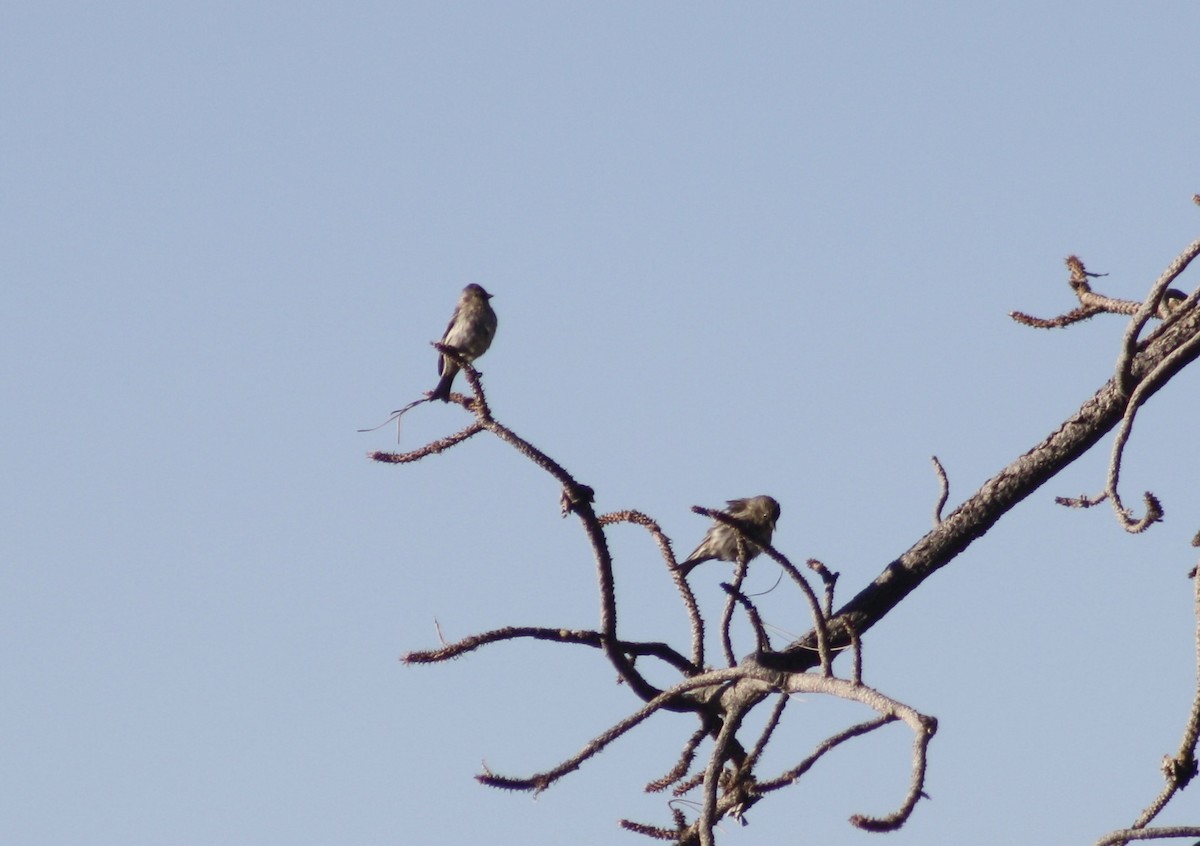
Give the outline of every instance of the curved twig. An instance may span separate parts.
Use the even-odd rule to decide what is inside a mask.
[[[756,642],[756,649],[760,652],[769,651],[771,647],[770,640],[756,606],[745,593],[730,583],[722,582],[720,586],[736,603],[741,605],[746,612],[750,624],[755,634]]]
[[[792,783],[825,752],[847,739],[897,719],[906,723],[914,733],[913,768],[909,790],[904,802],[897,811],[884,817],[854,815],[850,821],[856,827],[874,831],[895,830],[908,819],[922,795],[926,771],[928,745],[938,728],[936,720],[867,686],[839,679],[807,674],[789,674],[778,683],[778,688],[787,693],[809,692],[825,694],[862,703],[879,713],[882,719],[857,726],[835,736],[807,762],[779,779],[755,785],[753,793],[758,794]],[[725,692],[724,697],[736,700],[744,682],[733,686]],[[741,796],[733,795],[728,800],[731,807],[741,804]],[[727,709],[727,713],[736,713],[740,721],[742,711]],[[747,678],[759,680],[765,677],[756,675]]]
[[[814,624],[817,648],[823,675],[832,676],[832,652],[827,627],[827,612],[823,611],[815,593],[802,574],[784,555],[769,544],[763,547],[763,551],[784,569],[801,590],[809,604]],[[835,574],[827,584],[829,601],[832,602],[832,583],[837,580]],[[814,559],[810,559],[809,564],[811,568]]]
[[[913,743],[913,770],[908,793],[902,806],[896,811],[884,817],[871,817],[863,815],[855,815],[850,818],[851,824],[864,830],[877,832],[892,831],[901,827],[911,815],[918,801],[925,795],[923,789],[927,767],[927,754],[928,744],[936,730],[936,723],[923,726],[923,730],[917,730]]]
[[[824,599],[821,607],[823,616],[827,620],[831,617],[836,584],[840,574],[836,572],[831,572],[819,559],[811,558],[806,561],[806,566],[818,574],[824,584]]]
[[[692,639],[692,662],[698,667],[704,666],[704,624],[695,595],[687,581],[677,567],[671,543],[656,521],[641,512],[633,509],[601,515],[597,518],[601,525],[609,525],[621,522],[627,522],[642,526],[649,531],[657,544],[684,602],[689,617]]]
[[[1139,533],[1164,516],[1161,505],[1151,492],[1144,493],[1147,508],[1145,516],[1135,521],[1121,502],[1118,489],[1120,470],[1124,453],[1137,413],[1145,402],[1178,368],[1178,362],[1183,362],[1200,350],[1200,335],[1195,335],[1168,355],[1143,377],[1130,395],[1114,440],[1105,492],[1113,504],[1114,510],[1125,529],[1132,533]]]
[[[740,587],[747,574],[749,561],[747,555],[746,541],[743,535],[739,534],[736,539],[737,547],[737,557],[736,568],[724,606],[720,626],[721,640],[724,656],[728,667],[733,667],[738,664],[733,651],[731,632],[733,613],[737,603],[736,596],[740,594]]]
[[[401,661],[406,664],[438,663],[456,658],[487,645],[507,640],[532,639],[560,643],[569,643],[603,649],[605,637],[599,632],[591,630],[572,630],[548,627],[520,627],[512,626],[470,636],[436,650],[411,651],[402,656]],[[655,657],[674,667],[687,677],[699,674],[702,670],[666,643],[656,642],[618,641],[617,648],[626,655]]]
[[[931,458],[937,476],[939,481],[940,491],[938,500],[936,502],[934,512],[934,525],[936,526],[942,522],[942,511],[948,500],[949,496],[949,482],[948,477],[944,468],[936,455]]]
[[[913,775],[908,795],[900,809],[887,817],[879,818],[857,815],[850,820],[856,826],[876,830],[896,829],[907,820],[922,794],[928,745],[937,728],[936,720],[867,686],[840,679],[808,674],[789,674],[771,681],[772,674],[756,671],[725,689],[722,695],[727,721],[735,721],[739,724],[749,709],[745,703],[762,699],[747,699],[753,693],[747,686],[766,685],[765,690],[778,690],[785,694],[810,693],[829,695],[867,705],[881,715],[879,719],[855,726],[832,737],[798,767],[773,780],[756,783],[744,761],[738,767],[714,812],[718,815],[734,812],[753,804],[763,794],[795,782],[822,755],[844,741],[895,720],[904,721],[914,731],[914,754]],[[721,772],[720,767],[730,758],[714,749],[707,772]]]
[[[1155,282],[1146,298],[1140,305],[1125,330],[1121,352],[1118,358],[1115,375],[1118,388],[1123,394],[1128,394],[1133,376],[1132,371],[1133,360],[1137,350],[1140,333],[1151,318],[1158,315],[1163,298],[1169,286],[1187,267],[1194,258],[1200,254],[1200,238],[1188,245],[1181,254],[1176,257]]]

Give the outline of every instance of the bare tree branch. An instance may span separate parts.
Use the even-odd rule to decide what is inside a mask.
[[[745,539],[739,534],[737,538],[737,561],[734,575],[723,610],[720,628],[722,647],[727,666],[736,666],[737,662],[733,651],[731,629],[734,610],[736,606],[735,594],[740,593],[740,587],[746,576],[749,564]]]
[[[750,624],[755,634],[756,648],[759,652],[771,650],[770,640],[756,606],[740,589],[729,583],[721,583],[721,587],[728,595],[732,601],[742,606],[746,613]],[[732,658],[732,651],[728,653],[731,665],[736,663]]]
[[[1129,401],[1111,378],[1081,408],[1045,439],[1005,467],[906,552],[888,565],[873,582],[851,599],[830,619],[829,628],[835,649],[848,642],[845,624],[850,621],[861,636],[936,571],[950,562],[978,538],[983,536],[1005,513],[1086,452],[1121,421]],[[1147,383],[1143,403],[1185,366],[1200,356],[1200,344],[1194,340],[1200,333],[1200,308],[1190,307],[1177,312],[1172,321],[1159,327],[1146,339],[1130,365],[1134,384],[1139,385],[1153,372],[1156,377]],[[811,631],[779,653],[757,657],[766,667],[800,673],[818,664],[814,651],[816,643],[815,632]]]
[[[684,777],[691,765],[699,745],[709,733],[708,725],[701,725],[693,734],[685,744],[679,759],[676,764],[666,775],[646,785],[645,792],[660,792]]]
[[[1196,754],[1197,744],[1200,739],[1200,566],[1189,574],[1193,583],[1193,610],[1196,621],[1195,645],[1197,686],[1179,750],[1174,756],[1165,756],[1161,767],[1166,781],[1166,785],[1128,830],[1110,833],[1098,842],[1123,845],[1128,839],[1148,839],[1127,837],[1129,831],[1142,830],[1162,832],[1166,829],[1146,829],[1178,792],[1186,787],[1197,774],[1198,770]],[[1170,834],[1163,837],[1190,836],[1185,834]]]
[[[378,462],[395,464],[408,463],[442,452],[466,440],[485,428],[476,421],[459,432],[430,443],[418,449],[403,453],[398,453],[379,451],[368,453],[371,459]]]
[[[822,607],[822,618],[827,621],[832,615],[832,611],[835,589],[839,574],[831,571],[819,560],[811,558],[806,561],[806,565],[820,576],[824,585],[824,597]]]
[[[604,637],[600,632],[589,630],[573,630],[545,627],[505,627],[465,638],[436,650],[414,651],[405,654],[401,659],[406,664],[437,663],[453,659],[484,646],[503,641],[523,639],[543,640],[558,643],[569,643],[604,649]],[[616,648],[628,655],[657,657],[687,676],[698,675],[701,671],[700,666],[694,664],[667,644],[658,642],[619,641]]]
[[[1169,316],[1169,311],[1164,313],[1162,306],[1168,287],[1187,267],[1200,252],[1200,238],[1187,246],[1183,251],[1164,271],[1156,281],[1145,299],[1136,310],[1124,334],[1122,350],[1116,366],[1116,377],[1118,388],[1127,396],[1131,387],[1133,359],[1137,351],[1139,336],[1151,317],[1160,316]]]
[[[657,544],[684,603],[690,622],[693,646],[692,663],[699,668],[704,665],[704,623],[694,594],[683,575],[678,569],[671,543],[656,522],[642,512],[627,510],[603,515],[597,518],[600,524],[604,526],[627,522],[642,526],[649,531]]]
[[[766,793],[791,785],[810,770],[819,759],[839,745],[853,738],[861,736],[897,720],[894,714],[885,714],[870,720],[851,726],[821,742],[816,750],[795,767],[773,779],[761,782],[758,791]]]
[[[636,712],[592,740],[578,753],[552,769],[526,777],[511,777],[498,775],[488,770],[475,778],[486,785],[507,789],[540,792],[562,777],[578,768],[585,761],[663,708],[681,693],[702,688],[711,688],[747,675],[740,667],[703,674],[680,683],[652,699]]]
[[[1129,829],[1113,832],[1098,840],[1095,846],[1110,846],[1132,840],[1147,840],[1166,839],[1182,837],[1200,837],[1200,826],[1175,826],[1144,829]]]
[[[434,345],[461,368],[473,396],[454,394],[449,399],[475,415],[473,423],[459,432],[407,453],[375,452],[371,458],[384,463],[406,463],[442,452],[486,430],[558,481],[562,514],[577,516],[593,552],[601,603],[598,630],[571,630],[548,627],[506,627],[403,656],[406,663],[441,663],[489,644],[524,639],[583,645],[600,651],[644,705],[556,766],[528,777],[501,776],[486,768],[477,780],[494,787],[541,792],[659,711],[693,712],[699,721],[669,773],[645,786],[651,792],[673,787],[675,796],[702,787],[700,813],[690,824],[675,800],[671,807],[673,828],[621,820],[624,828],[684,846],[712,845],[716,823],[727,816],[738,820],[765,795],[797,781],[825,754],[847,741],[899,720],[913,731],[912,773],[905,799],[895,811],[883,816],[853,815],[850,823],[869,831],[887,831],[903,826],[924,794],[929,743],[938,728],[936,720],[862,683],[862,636],[928,578],[986,533],[1002,516],[1116,429],[1104,492],[1057,501],[1084,508],[1109,499],[1125,530],[1140,532],[1164,515],[1159,499],[1146,492],[1146,514],[1137,520],[1121,502],[1119,484],[1123,458],[1139,409],[1177,373],[1200,356],[1200,291],[1187,295],[1169,286],[1200,252],[1197,239],[1172,262],[1141,301],[1117,300],[1092,290],[1093,274],[1074,256],[1068,258],[1069,283],[1079,302],[1078,309],[1048,320],[1014,312],[1013,319],[1030,326],[1063,327],[1103,312],[1130,315],[1112,378],[1056,430],[996,474],[945,517],[950,481],[937,456],[932,459],[940,484],[933,529],[883,569],[875,579],[834,613],[835,574],[813,558],[806,563],[823,580],[823,603],[802,573],[770,543],[754,545],[777,563],[806,598],[813,629],[774,652],[754,601],[741,590],[753,548],[735,519],[722,512],[697,507],[692,510],[737,528],[737,562],[724,605],[719,632],[727,668],[713,671],[704,665],[705,626],[695,595],[676,564],[671,542],[652,518],[634,509],[596,515],[594,491],[540,450],[494,418],[477,371],[452,348]],[[665,642],[620,640],[613,563],[605,531],[620,523],[638,524],[649,532],[678,589],[691,625],[691,659]],[[831,735],[797,766],[770,780],[760,782],[755,771],[784,714],[791,694],[810,693],[861,702],[879,716]],[[1145,827],[1197,772],[1195,751],[1200,730],[1200,576],[1195,573],[1198,686],[1180,752],[1163,762],[1168,785],[1130,829],[1108,835],[1101,844],[1165,837],[1200,836],[1200,829]],[[680,681],[662,691],[645,679],[634,663],[640,657],[655,657],[680,673]],[[738,660],[733,649],[732,624],[737,607],[744,608],[757,639],[754,654]],[[748,752],[740,735],[750,713],[774,696],[774,707]],[[853,653],[850,680],[833,675],[833,657],[847,648]],[[714,741],[701,771],[687,776],[706,737]],[[1163,321],[1143,339],[1151,318]]]

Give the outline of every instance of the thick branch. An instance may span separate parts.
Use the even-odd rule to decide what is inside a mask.
[[[872,583],[845,604],[828,625],[835,649],[848,643],[847,622],[861,635],[879,621],[932,574],[952,560],[978,538],[985,534],[1004,514],[1085,453],[1117,425],[1125,414],[1128,398],[1111,379],[1070,418],[1042,442],[1004,468],[898,559],[889,564]],[[1200,310],[1192,306],[1147,338],[1132,363],[1131,372],[1135,385],[1160,366],[1145,398],[1158,391],[1176,373],[1200,355],[1200,345],[1187,343],[1200,332]],[[770,668],[798,672],[818,665],[815,633],[811,631],[781,652],[757,656],[753,660]]]
[[[1113,832],[1100,839],[1094,846],[1115,846],[1133,840],[1158,840],[1187,837],[1191,838],[1200,837],[1200,827],[1194,826],[1175,826],[1144,829],[1130,829]]]

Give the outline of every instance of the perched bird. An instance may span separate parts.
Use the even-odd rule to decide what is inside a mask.
[[[441,340],[442,344],[452,347],[469,363],[486,353],[492,342],[497,328],[497,316],[488,301],[493,297],[479,285],[473,283],[464,288],[451,319]],[[444,355],[439,355],[438,370],[442,377],[429,398],[448,402],[452,383],[460,369],[459,365]]]
[[[747,560],[753,559],[762,551],[759,544],[769,544],[781,512],[779,503],[770,496],[761,495],[753,497],[727,501],[728,508],[722,512],[740,522],[745,538]],[[715,559],[736,562],[738,533],[734,528],[719,521],[714,521],[699,545],[689,557],[678,565],[679,570],[685,575],[702,562]]]
[[[1165,320],[1181,307],[1187,296],[1184,292],[1174,288],[1169,288],[1163,294],[1160,300],[1158,308],[1158,317]]]

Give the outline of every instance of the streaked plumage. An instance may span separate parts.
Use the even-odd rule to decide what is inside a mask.
[[[770,496],[762,495],[748,498],[729,500],[724,513],[742,522],[742,528],[745,535],[747,560],[754,558],[762,552],[759,543],[769,544],[781,512],[779,503]],[[728,561],[737,561],[737,533],[732,527],[715,520],[697,548],[687,559],[679,564],[679,568],[685,575],[702,562],[714,559]]]

